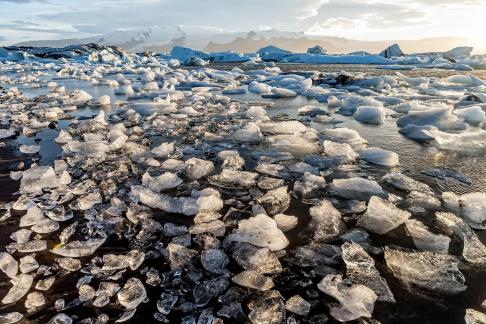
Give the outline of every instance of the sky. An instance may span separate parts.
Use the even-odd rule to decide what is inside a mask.
[[[439,36],[455,36],[477,38],[478,47],[486,48],[486,0],[286,0],[0,0],[0,44],[5,45],[29,40],[50,39],[80,38],[98,35],[116,30],[142,29],[157,26],[182,25],[197,28],[203,28],[217,32],[260,30],[272,28],[285,31],[301,31],[310,35],[337,36],[363,40],[384,40],[417,39]]]

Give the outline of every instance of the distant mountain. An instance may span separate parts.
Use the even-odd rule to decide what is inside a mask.
[[[263,47],[273,45],[294,52],[304,52],[310,47],[320,45],[330,53],[346,53],[358,51],[365,51],[373,53],[378,53],[391,44],[398,43],[405,53],[445,51],[457,46],[474,46],[474,40],[469,38],[449,37],[426,38],[419,40],[402,40],[368,41],[355,40],[338,37],[307,35],[302,32],[292,32],[280,31],[272,29],[263,31],[237,32],[224,32],[216,29],[181,26],[155,26],[147,29],[133,30],[120,30],[97,36],[78,39],[44,40],[24,42],[15,45],[22,46],[36,46],[59,47],[78,44],[95,43],[103,45],[112,45],[119,46],[133,52],[151,51],[158,52],[168,52],[175,46],[183,46],[205,51],[212,52],[231,50],[241,53],[254,52]]]

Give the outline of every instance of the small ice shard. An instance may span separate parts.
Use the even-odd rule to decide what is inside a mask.
[[[409,235],[411,236],[415,246],[420,250],[429,251],[440,253],[447,254],[449,249],[450,238],[446,236],[442,235],[435,234],[429,231],[427,227],[421,222],[417,220],[413,219],[408,219],[405,223],[406,229]]]
[[[128,309],[135,309],[138,305],[144,301],[147,295],[145,288],[143,284],[139,279],[133,277],[128,279],[126,283],[121,290],[119,290],[117,294],[118,300],[122,306]]]
[[[142,177],[142,184],[150,189],[155,192],[159,192],[164,191],[175,188],[181,184],[182,184],[183,180],[178,177],[175,173],[167,172],[160,175],[156,177],[151,177],[149,173],[146,172]]]
[[[229,169],[223,169],[221,173],[213,176],[209,177],[208,181],[212,184],[216,186],[228,189],[246,189],[251,187],[255,185],[258,174],[256,173],[242,171],[238,171]]]
[[[90,209],[95,206],[94,205],[102,203],[102,198],[99,192],[92,192],[94,193],[89,193],[83,196],[78,199],[78,208],[81,210],[86,210]]]
[[[227,255],[223,251],[219,249],[210,249],[202,251],[201,256],[201,263],[206,270],[212,273],[220,274],[226,271],[225,267],[229,263],[229,259]]]
[[[236,142],[241,143],[257,144],[263,141],[264,137],[258,126],[254,123],[249,123],[244,127],[239,129],[234,132],[233,136]]]
[[[19,226],[21,227],[25,227],[32,226],[42,221],[46,220],[41,209],[35,205],[28,209],[26,214],[20,218]]]
[[[39,266],[39,265],[35,258],[31,255],[28,255],[21,258],[20,259],[19,268],[20,272],[24,273],[28,273],[33,271],[40,267]]]
[[[363,317],[371,317],[374,309],[374,304],[377,299],[377,296],[374,291],[367,287],[360,284],[351,284],[345,280],[342,279],[342,275],[326,275],[317,286],[319,290],[333,297],[339,301],[341,305],[330,308],[330,314],[337,320],[341,322],[351,321]]]
[[[466,290],[464,275],[458,270],[458,262],[456,258],[452,256],[430,252],[408,252],[385,248],[385,260],[388,267],[396,278],[402,281],[407,287],[416,286],[431,292],[446,295],[456,295]]]
[[[175,295],[164,293],[163,292],[160,298],[157,302],[157,310],[164,315],[168,315],[171,311],[174,306],[177,302],[179,297]]]
[[[250,310],[248,317],[252,324],[267,323],[285,323],[285,307],[282,296],[278,291],[274,290],[269,290],[258,294],[252,299],[249,301],[248,306]]]
[[[126,257],[129,268],[134,271],[134,270],[138,269],[145,259],[145,253],[141,252],[138,250],[132,250],[127,253]]]
[[[196,158],[192,158],[185,161],[186,169],[186,173],[189,179],[192,180],[196,180],[206,176],[213,172],[214,168],[214,164],[210,161],[200,159]]]
[[[39,279],[35,287],[38,290],[46,291],[50,289],[54,283],[56,278],[55,276],[52,276],[45,279]]]
[[[458,196],[451,192],[444,192],[442,195],[446,207],[461,217],[470,226],[474,228],[482,229],[486,228],[486,193],[476,192],[468,193]]]
[[[106,238],[95,239],[91,238],[86,241],[72,241],[66,244],[59,247],[54,247],[51,251],[52,253],[66,257],[78,258],[92,255],[101,245],[105,242]]]
[[[284,232],[290,231],[291,230],[295,228],[298,224],[298,218],[294,216],[282,214],[278,214],[273,217],[276,223],[277,223],[277,227]]]
[[[35,154],[39,152],[40,150],[40,146],[36,145],[20,145],[19,149],[21,153],[28,154]]]
[[[299,295],[295,295],[291,297],[286,301],[285,306],[286,310],[290,312],[298,315],[305,316],[310,312],[311,304],[304,299]]]
[[[0,323],[5,324],[13,324],[18,322],[21,321],[24,316],[20,313],[16,312],[10,312],[12,313],[8,313],[0,314]]]
[[[366,201],[370,199],[370,197],[375,196],[386,198],[388,195],[381,187],[376,181],[355,177],[354,178],[342,179],[334,179],[332,183],[328,187],[331,192],[336,195],[349,200],[357,200]]]
[[[277,226],[276,222],[271,218],[264,214],[259,214],[248,219],[241,220],[238,224],[238,228],[236,232],[231,234],[226,238],[230,241],[245,242],[261,247],[267,247],[274,251],[282,250],[288,246],[289,242],[281,230]]]
[[[194,259],[197,255],[197,251],[190,249],[178,244],[169,243],[167,249],[169,257],[170,264],[171,270],[182,270],[183,268],[192,266]]]
[[[17,244],[17,249],[19,252],[26,253],[38,252],[47,249],[47,241],[43,240],[33,240],[26,242]]]
[[[43,188],[49,188],[49,189],[58,187],[59,183],[53,168],[49,166],[36,166],[29,169],[23,172],[23,175],[21,180],[20,191],[24,193],[32,193],[36,194],[41,192]]]
[[[103,266],[101,269],[103,271],[110,271],[124,269],[128,267],[128,262],[125,256],[124,255],[106,254],[102,256]]]
[[[474,265],[482,266],[486,265],[486,246],[484,245],[476,234],[462,219],[451,213],[439,212],[436,215],[436,220],[440,228],[445,231],[447,235],[457,235],[463,242],[463,246],[462,255],[466,261]]]
[[[360,159],[364,160],[370,163],[390,167],[399,166],[399,155],[391,151],[382,149],[377,147],[370,147],[360,151],[359,154]]]
[[[314,241],[321,242],[325,242],[332,241],[336,237],[343,233],[346,229],[346,227],[342,220],[340,212],[332,206],[332,204],[327,200],[323,200],[317,205],[311,207],[309,211],[311,218],[308,226],[311,231],[313,231],[313,237]]]
[[[13,278],[17,275],[18,269],[18,263],[9,253],[5,252],[1,252],[0,255],[0,270],[2,270],[9,278]]]
[[[372,257],[369,256],[361,246],[355,243],[347,243],[347,242],[342,245],[342,257],[346,265],[346,275],[349,280],[356,284],[361,284],[370,288],[378,295],[378,301],[395,303],[395,299],[393,294],[389,288],[385,279],[383,278],[375,267],[375,262]]]
[[[28,308],[35,308],[43,306],[46,303],[45,298],[43,294],[39,292],[33,292],[28,294],[25,303],[25,307]]]
[[[100,97],[99,97],[97,101],[100,105],[110,105],[111,101],[111,99],[108,95],[104,95]]]
[[[33,232],[41,234],[46,234],[54,232],[58,230],[59,228],[59,223],[48,218],[44,218],[44,219],[39,221],[33,226],[31,228]]]
[[[339,157],[343,158],[345,163],[352,163],[356,161],[358,155],[349,144],[345,143],[339,143],[331,141],[325,140],[323,143],[323,147],[324,149],[323,154],[329,157]]]
[[[191,197],[173,197],[166,195],[162,194],[158,194],[154,192],[149,189],[142,186],[131,186],[131,194],[134,198],[138,200],[143,204],[152,208],[160,209],[170,213],[177,213],[184,214],[190,216],[198,214],[197,200]]]
[[[266,212],[270,215],[274,215],[285,212],[288,208],[290,203],[290,196],[287,191],[287,186],[282,186],[282,187],[268,191],[266,194],[258,198],[257,197],[257,202],[265,208]]]
[[[486,322],[486,312],[482,312],[469,308],[467,309],[466,310],[466,314],[464,320],[465,320],[465,324],[485,324]]]
[[[166,158],[172,153],[175,151],[175,146],[174,142],[170,142],[166,143],[163,143],[156,147],[151,150],[152,153],[156,156],[160,158]]]
[[[359,121],[363,123],[368,124],[378,125],[383,124],[384,121],[386,116],[386,113],[383,107],[365,106],[359,106],[354,114],[354,118]]]
[[[297,181],[294,183],[293,194],[297,197],[301,199],[310,199],[318,197],[323,193],[326,186],[326,182],[324,177],[314,175],[306,172],[303,177],[301,181]]]
[[[283,179],[279,179],[268,177],[261,177],[258,182],[258,187],[265,190],[270,190],[275,189],[284,185],[284,180]]]
[[[392,186],[397,189],[410,192],[413,191],[417,191],[422,192],[426,194],[433,194],[431,188],[426,184],[417,181],[401,173],[391,172],[393,173],[388,173],[381,179],[386,183]]]
[[[268,248],[260,248],[248,243],[243,243],[235,249],[232,254],[233,258],[236,260],[237,264],[244,268],[246,270],[251,270],[261,274],[273,274],[278,273],[282,271],[282,267],[280,262],[274,253]]]
[[[31,287],[33,282],[33,276],[26,274],[20,274],[10,280],[11,284],[13,285],[5,296],[2,300],[2,304],[10,304],[16,302],[26,295]]]
[[[238,285],[252,289],[261,291],[265,291],[271,289],[274,285],[273,280],[270,278],[251,270],[246,270],[232,277],[232,281]]]
[[[78,297],[81,302],[83,302],[91,300],[95,297],[96,292],[94,288],[87,284],[81,284],[78,289],[79,297]]]
[[[73,320],[67,315],[63,313],[59,313],[57,314],[51,318],[51,320],[46,324],[72,324],[73,322]]]
[[[367,231],[382,235],[396,228],[405,222],[411,215],[409,212],[399,209],[392,203],[375,196],[373,196],[369,201],[367,211],[359,218],[357,225],[367,230]]]

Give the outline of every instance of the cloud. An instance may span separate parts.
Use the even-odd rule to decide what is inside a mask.
[[[0,0],[0,2],[7,2],[15,4],[21,4],[30,3],[34,2],[47,3],[47,0]]]

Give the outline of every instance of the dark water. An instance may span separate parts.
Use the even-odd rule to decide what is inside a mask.
[[[394,119],[390,118],[381,126],[373,126],[361,124],[352,118],[335,114],[336,118],[343,122],[339,126],[355,129],[371,145],[391,150],[400,155],[400,165],[396,169],[420,181],[426,182],[438,191],[453,191],[457,193],[476,191],[486,191],[486,155],[469,156],[446,152],[440,152],[427,145],[422,145],[406,138],[399,133]],[[466,307],[477,308],[486,297],[486,273],[472,269],[461,269],[465,275],[468,288],[466,292],[457,296],[443,300],[409,293],[387,270],[383,263],[382,257],[378,257],[379,261],[377,267],[388,282],[399,303],[392,305],[377,302],[373,316],[384,323],[462,323]],[[10,201],[16,199],[14,194],[18,189],[18,182],[9,179],[9,173],[17,163],[23,162],[27,167],[33,159],[18,152],[18,146],[22,144],[36,144],[41,146],[40,153],[34,158],[35,162],[44,165],[50,164],[62,154],[62,148],[54,141],[60,130],[69,126],[70,120],[61,120],[56,129],[45,129],[31,137],[20,136],[16,139],[6,140],[6,146],[0,150],[0,201]],[[285,114],[292,119],[300,119],[296,110],[305,105],[326,106],[313,100],[300,97],[288,99],[263,99],[258,95],[249,93],[242,95],[228,95],[236,101],[266,101],[275,103],[268,111],[270,116]],[[392,71],[380,70],[367,66],[333,66],[295,65],[279,65],[285,71],[301,70],[317,70],[325,72],[337,72],[343,70],[354,72],[364,72],[374,75],[395,73]],[[114,95],[113,89],[107,86],[92,86],[89,82],[59,79],[57,84],[66,86],[66,91],[77,89],[85,90],[95,98],[108,94],[114,103],[116,100],[125,101],[126,97]],[[460,171],[473,180],[473,184],[468,186],[455,181],[444,181],[424,175],[422,171],[433,167],[450,168]],[[308,223],[308,206],[295,200],[287,213],[299,216],[299,227],[289,234],[292,246],[306,242],[297,234]],[[69,301],[77,297],[77,292],[72,291],[73,283],[66,278],[60,278],[46,297],[48,304],[52,305],[54,300],[62,297]],[[287,298],[300,292],[305,297],[306,288],[302,288],[292,278],[292,274],[286,271],[275,278],[277,289]],[[108,242],[97,251],[97,255],[113,252],[125,252],[129,244],[128,240],[111,238]],[[150,322],[155,311],[154,302],[149,305],[142,304],[132,322]],[[418,70],[401,72],[413,76],[432,76],[443,77],[457,73],[453,71]],[[0,244],[4,245],[9,242],[8,236],[17,227],[14,221],[2,224]],[[85,107],[70,113],[73,117],[84,118],[99,114],[100,108]],[[53,309],[49,308],[29,317],[32,323],[45,323],[49,317],[53,315]],[[375,167],[364,162],[359,165],[368,173],[378,178],[389,170]],[[20,89],[29,97],[39,96],[48,92],[46,87],[37,89]],[[98,315],[91,309],[83,306],[83,313],[78,313],[81,318]],[[373,237],[373,242],[379,244],[404,244],[392,239],[381,242],[379,238]],[[219,64],[210,67],[225,69],[231,69],[237,65]],[[0,277],[3,281],[0,285],[1,296],[7,285],[5,277]],[[156,289],[152,289],[149,296],[154,300],[160,292]],[[171,319],[177,323],[178,312],[173,312]],[[479,76],[486,76],[486,71],[473,72]],[[106,113],[117,112],[115,108],[107,108]],[[318,130],[327,126],[310,124]],[[486,235],[479,233],[483,242],[486,242]],[[109,314],[115,310],[103,310]],[[283,264],[290,269],[293,265]],[[5,306],[0,306],[1,313]],[[320,308],[325,309],[324,302]],[[152,264],[162,270],[159,265]]]

